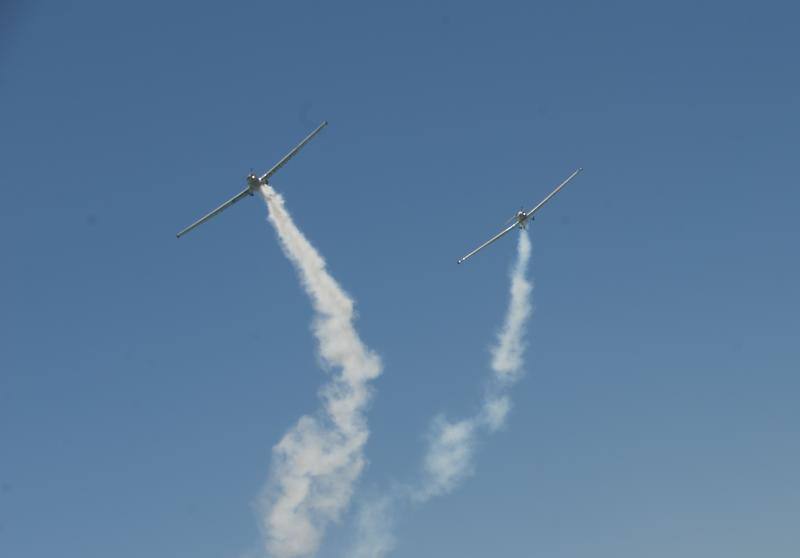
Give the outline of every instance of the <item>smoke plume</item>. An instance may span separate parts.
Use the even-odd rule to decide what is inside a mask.
[[[492,375],[480,410],[475,416],[452,423],[441,416],[434,421],[423,466],[423,481],[415,494],[415,499],[424,501],[432,497],[450,492],[459,485],[461,481],[472,473],[476,439],[482,428],[493,432],[503,427],[511,407],[508,391],[522,375],[526,325],[532,311],[530,298],[532,285],[525,276],[530,258],[531,246],[527,233],[523,229],[519,235],[517,258],[511,271],[510,300],[503,325],[491,350],[492,356],[491,365]]]
[[[367,501],[357,518],[356,541],[351,555],[381,558],[390,552],[396,542],[392,533],[394,509],[402,505],[423,503],[434,497],[446,494],[456,489],[474,470],[473,460],[479,435],[483,432],[492,433],[503,427],[511,408],[510,390],[523,374],[526,326],[532,312],[531,297],[533,286],[526,276],[531,254],[531,244],[526,231],[522,230],[519,236],[516,259],[510,274],[510,298],[504,322],[491,349],[491,375],[481,407],[474,416],[454,422],[449,421],[443,416],[436,417],[432,425],[422,466],[422,476],[419,482],[379,501]],[[368,513],[372,509],[378,509],[380,513]]]
[[[320,393],[322,407],[313,415],[302,416],[273,449],[270,477],[262,501],[265,543],[268,554],[277,558],[310,557],[319,547],[327,525],[339,518],[350,502],[355,482],[365,466],[364,447],[368,437],[365,410],[370,398],[369,382],[380,375],[382,367],[379,357],[364,345],[354,327],[354,303],[327,271],[325,261],[295,225],[284,204],[283,198],[268,185],[261,189],[269,211],[268,220],[276,231],[283,251],[294,267],[314,309],[312,329],[322,363],[332,374]]]

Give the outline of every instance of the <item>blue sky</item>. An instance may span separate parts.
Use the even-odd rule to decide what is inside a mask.
[[[501,242],[461,267],[454,260],[498,229],[521,205],[530,206],[578,165],[586,171],[540,214],[532,228],[534,303],[527,376],[516,388],[508,429],[482,442],[476,473],[460,490],[400,518],[396,556],[527,557],[796,556],[800,548],[800,441],[798,315],[797,131],[800,127],[798,8],[785,3],[701,2],[391,3],[135,2],[4,2],[0,44],[0,242],[4,263],[0,282],[0,555],[232,558],[260,543],[253,503],[267,476],[271,448],[300,415],[314,410],[323,380],[309,328],[311,309],[265,218],[263,202],[249,199],[178,242],[175,232],[240,189],[250,167],[262,172],[323,118],[330,126],[273,180],[300,226],[327,259],[332,272],[358,303],[360,335],[386,363],[370,412],[369,464],[356,499],[416,475],[429,422],[439,412],[462,417],[478,408],[492,341],[503,315],[514,241]],[[350,516],[330,532],[320,556],[340,556],[352,534]]]

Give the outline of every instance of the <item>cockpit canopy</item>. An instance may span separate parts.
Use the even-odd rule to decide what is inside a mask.
[[[254,190],[259,188],[261,184],[258,177],[252,172],[247,176],[247,183],[249,189]]]

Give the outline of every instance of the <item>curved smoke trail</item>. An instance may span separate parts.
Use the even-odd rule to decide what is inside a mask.
[[[531,254],[531,244],[527,232],[522,229],[519,236],[516,260],[510,273],[510,298],[504,322],[491,349],[491,379],[480,409],[474,416],[454,422],[439,415],[433,422],[422,467],[423,471],[422,480],[416,485],[364,503],[357,517],[355,544],[349,555],[359,558],[380,558],[389,554],[396,542],[392,531],[395,509],[398,505],[410,503],[421,504],[434,497],[451,492],[473,471],[473,461],[477,437],[483,431],[494,432],[504,426],[511,407],[510,390],[523,374],[526,328],[532,312],[531,295],[533,286],[526,276]]]
[[[327,525],[338,518],[350,502],[354,484],[365,465],[363,449],[368,437],[368,430],[364,413],[370,397],[369,382],[380,375],[382,367],[379,357],[364,345],[354,327],[354,303],[327,271],[324,260],[296,226],[285,207],[283,198],[267,185],[261,190],[269,210],[268,219],[277,233],[282,249],[295,268],[314,309],[312,331],[318,342],[321,361],[333,371],[330,380],[321,390],[322,407],[314,416],[304,415],[273,449],[270,478],[262,501],[265,542],[268,554],[277,558],[291,558],[313,555],[319,547]]]
[[[435,418],[423,466],[424,480],[415,493],[415,499],[422,501],[451,491],[472,472],[472,462],[476,437],[482,428],[494,433],[504,425],[511,406],[510,389],[523,374],[526,325],[532,311],[531,301],[532,285],[525,276],[530,259],[531,245],[527,232],[523,230],[519,236],[517,258],[511,271],[510,299],[503,325],[491,350],[492,354],[491,366],[492,376],[487,393],[480,410],[475,416],[455,422],[449,422],[443,417]]]

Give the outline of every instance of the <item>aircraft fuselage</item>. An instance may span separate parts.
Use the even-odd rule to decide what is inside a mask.
[[[262,184],[258,177],[252,173],[247,176],[247,184],[250,195],[254,195],[259,189]]]

